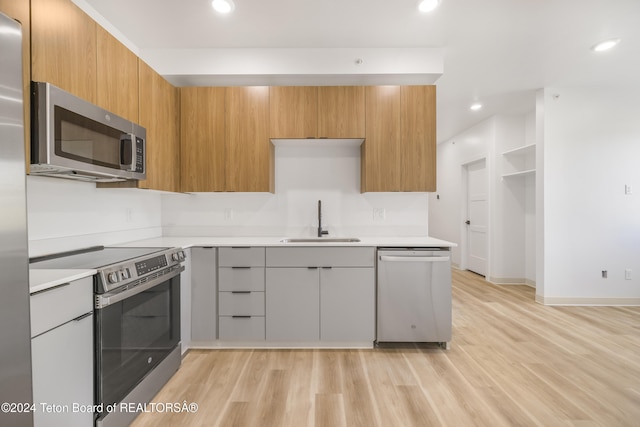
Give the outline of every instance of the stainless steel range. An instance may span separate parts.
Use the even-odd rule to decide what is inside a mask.
[[[95,344],[95,382],[96,426],[126,426],[139,414],[124,409],[149,402],[180,366],[180,274],[184,269],[182,263],[185,259],[184,251],[179,248],[146,248],[104,247],[100,246],[31,260],[31,268],[81,269],[86,268],[95,269],[99,272],[94,276],[95,316],[94,340]]]

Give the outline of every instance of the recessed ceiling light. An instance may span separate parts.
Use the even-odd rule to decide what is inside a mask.
[[[427,13],[432,11],[436,9],[440,3],[442,1],[440,0],[421,0],[420,2],[419,0],[418,8],[420,12]]]
[[[621,40],[622,39],[617,38],[615,39],[611,39],[600,42],[594,45],[591,49],[596,52],[600,52],[608,50],[616,46]]]
[[[227,14],[231,12],[235,9],[235,5],[233,1],[234,0],[213,0],[212,3],[212,7],[218,12],[222,14]]]
[[[477,103],[473,103],[470,107],[471,110],[476,111],[481,109],[483,104],[475,102]]]

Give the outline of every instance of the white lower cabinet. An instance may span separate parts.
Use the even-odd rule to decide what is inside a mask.
[[[266,268],[266,341],[318,341],[320,336],[319,276],[317,268]]]
[[[184,249],[186,258],[183,264],[185,269],[180,276],[180,301],[181,333],[181,354],[184,355],[191,345],[191,322],[192,318],[191,309],[192,305],[191,296],[192,279],[191,272],[191,248]]]
[[[320,270],[320,298],[321,340],[333,342],[358,341],[373,342],[375,338],[375,273],[374,268],[358,267],[360,268],[324,268]]]
[[[218,285],[219,319],[219,340],[240,342],[265,341],[265,247],[227,247],[219,249],[219,281]]]
[[[217,339],[217,322],[218,318],[217,311],[217,249],[212,247],[193,247],[191,250],[191,341],[194,346],[210,344],[214,343]]]
[[[267,248],[266,289],[266,341],[283,341],[353,343],[374,342],[375,336],[375,248],[359,247],[355,248],[337,247],[279,248]]]
[[[84,427],[93,425],[93,394],[94,390],[93,353],[93,288],[92,276],[87,278],[31,295],[32,355],[33,400],[35,405],[34,427]]]

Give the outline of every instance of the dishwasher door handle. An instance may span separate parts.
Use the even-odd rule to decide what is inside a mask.
[[[380,255],[380,261],[401,262],[446,262],[450,260],[450,257],[446,256],[396,256]]]

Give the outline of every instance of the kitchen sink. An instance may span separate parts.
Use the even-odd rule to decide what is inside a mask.
[[[361,240],[357,238],[327,238],[321,237],[323,238],[285,238],[280,240],[280,242],[285,243],[351,243],[360,242]]]

